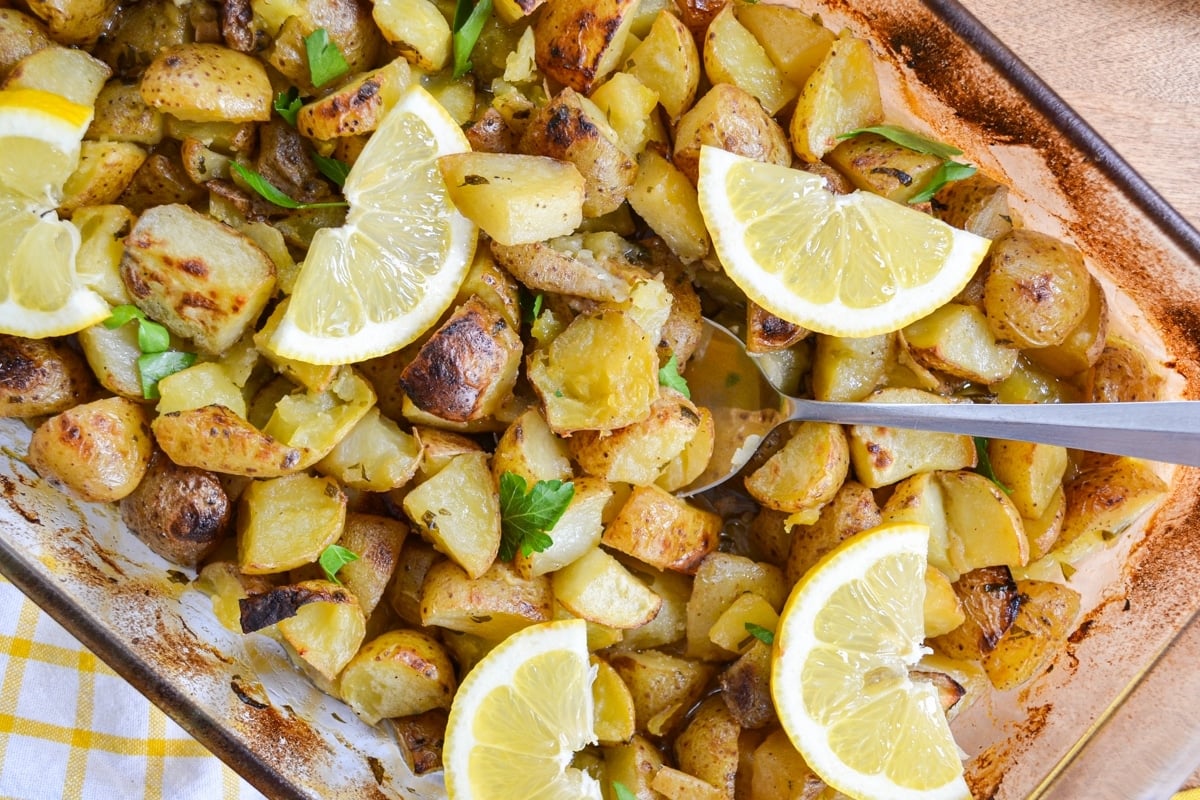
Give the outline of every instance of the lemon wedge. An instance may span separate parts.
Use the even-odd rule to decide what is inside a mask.
[[[314,364],[337,364],[361,361],[399,349],[431,327],[451,303],[471,264],[477,239],[477,227],[458,212],[450,201],[436,162],[440,156],[469,150],[469,143],[453,117],[425,90],[415,84],[398,99],[353,165],[343,189],[350,208],[344,226],[319,230],[313,238],[286,311],[270,341],[271,350],[284,357]]]
[[[783,728],[809,765],[825,782],[848,796],[862,800],[968,800],[971,796],[965,782],[959,752],[932,685],[911,680],[908,672],[923,657],[923,606],[929,532],[928,526],[906,523],[885,525],[855,535],[826,556],[796,584],[784,608],[776,634],[770,690]]]
[[[589,664],[586,624],[581,619],[536,624],[513,634],[488,653],[467,675],[454,698],[448,719],[443,753],[446,787],[450,800],[600,800],[602,793],[598,780],[569,764],[575,752],[596,739],[593,729],[594,702],[591,686],[596,669]]]
[[[0,188],[3,192],[51,207],[60,199],[63,184],[78,165],[81,142],[93,116],[93,108],[73,102],[59,95],[39,89],[19,88],[0,91]]]
[[[916,210],[863,191],[837,196],[825,188],[823,179],[808,172],[754,161],[707,145],[701,150],[698,187],[700,210],[726,273],[752,300],[782,318],[818,332],[847,337],[863,337],[893,331],[924,316],[952,299],[967,283],[987,253],[990,242]]]

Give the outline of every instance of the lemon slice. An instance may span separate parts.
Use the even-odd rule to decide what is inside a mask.
[[[952,227],[926,214],[866,192],[837,196],[825,188],[823,179],[811,173],[758,162],[707,145],[701,150],[698,187],[700,208],[723,268],[751,299],[779,317],[818,332],[847,337],[863,337],[893,331],[924,316],[952,299],[970,279],[988,251],[989,240]]]
[[[80,246],[79,230],[68,221],[59,220],[52,212],[40,214],[29,208],[26,202],[13,197],[0,195],[0,332],[32,338],[63,335],[77,331],[103,320],[110,314],[110,308],[101,296],[82,284],[76,272],[75,262]]]
[[[53,207],[60,198],[63,184],[78,165],[81,141],[93,116],[93,109],[50,92],[37,89],[21,88],[0,90],[0,187],[5,193],[15,195]]]
[[[452,206],[436,164],[440,156],[469,150],[469,143],[456,122],[428,92],[415,85],[405,92],[377,129],[351,169],[343,190],[350,207],[344,226],[319,230],[313,239],[286,312],[270,341],[272,350],[282,356],[314,364],[339,364],[359,361],[400,349],[433,325],[453,299],[473,258],[478,229]]]
[[[912,681],[907,671],[923,657],[923,605],[929,531],[927,526],[906,523],[880,526],[852,537],[820,561],[795,586],[785,606],[776,632],[771,681],[772,696],[783,728],[807,762],[824,781],[846,795],[863,800],[967,800],[971,796],[965,782],[959,753],[932,685]]]
[[[537,624],[513,634],[486,655],[468,674],[456,693],[448,718],[443,754],[446,787],[450,800],[598,800],[603,796],[598,780],[569,765],[574,753],[596,739],[593,730],[594,701],[590,685],[595,671],[588,658],[586,624],[581,619]]]

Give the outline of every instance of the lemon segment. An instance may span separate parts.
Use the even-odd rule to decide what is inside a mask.
[[[343,187],[349,210],[344,226],[319,230],[313,239],[287,309],[269,344],[273,351],[284,357],[314,364],[352,363],[388,353],[408,344],[433,325],[450,304],[467,273],[476,246],[477,228],[452,206],[436,163],[440,156],[468,150],[470,145],[456,122],[428,92],[416,85],[405,92],[377,129],[355,163]]]
[[[450,800],[512,800],[600,800],[602,793],[598,780],[570,765],[574,753],[597,740],[593,731],[594,702],[591,687],[596,669],[589,663],[586,622],[574,619],[532,625],[509,637],[491,651],[469,672],[454,698],[447,724],[443,756],[446,787]]]
[[[990,241],[949,225],[926,214],[863,191],[838,196],[827,190],[821,177],[799,170],[758,162],[707,145],[701,150],[698,189],[700,208],[718,256],[727,274],[752,300],[782,318],[815,331],[840,336],[865,337],[899,329],[950,301],[967,283],[987,253]]]
[[[52,213],[41,215],[27,207],[25,203],[11,197],[0,197],[0,333],[36,338],[63,335],[75,332],[105,319],[111,311],[102,297],[81,283],[76,273],[75,260],[80,247],[79,230],[68,221],[61,221]]]
[[[923,657],[923,607],[929,531],[926,526],[906,523],[880,526],[854,536],[824,558],[798,582],[784,608],[775,639],[770,689],[784,730],[810,766],[830,785],[852,798],[900,800],[966,800],[970,798],[958,750],[932,685],[912,681],[907,673]]]
[[[61,195],[62,185],[78,165],[81,141],[93,116],[93,109],[47,91],[36,89],[7,89],[0,92],[0,187],[5,192],[53,206]]]

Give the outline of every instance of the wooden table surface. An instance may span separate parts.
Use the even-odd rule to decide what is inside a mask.
[[[1144,177],[1195,226],[1200,228],[1200,153],[1197,149],[1200,126],[1200,0],[959,0],[964,6],[989,28],[1103,136]]]

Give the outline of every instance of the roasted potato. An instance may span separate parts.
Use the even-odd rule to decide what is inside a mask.
[[[731,3],[739,23],[753,35],[774,64],[788,81],[797,87],[802,87],[835,41],[835,34],[797,6],[765,3]]]
[[[551,583],[555,598],[575,616],[604,626],[621,629],[638,627],[652,620],[658,612],[663,601],[612,556],[598,547],[594,547],[583,555],[553,573]]]
[[[251,595],[239,601],[243,632],[252,632],[274,624],[290,652],[332,688],[332,682],[358,651],[365,636],[365,618],[355,596],[345,588],[324,580],[314,580],[276,588],[262,594]]]
[[[974,467],[977,460],[976,448],[971,437],[957,434],[935,434],[882,427],[857,425],[849,428],[849,437],[851,461],[856,476],[866,487],[875,488],[892,483],[919,472],[931,470],[950,470]],[[940,403],[949,401],[937,395],[914,389],[883,389],[868,397],[868,402],[895,402]]]
[[[274,95],[264,64],[251,56],[213,44],[192,43],[168,48],[157,55],[142,75],[140,89],[143,100],[151,107],[186,121],[200,122],[215,121],[265,121],[269,119]]]
[[[792,522],[807,524],[815,522],[822,507],[832,499],[844,482],[849,471],[850,453],[846,437],[841,426],[828,423],[805,422],[799,425],[783,447],[745,478],[746,489],[762,506],[792,513]]]
[[[501,539],[501,523],[498,490],[489,467],[487,453],[469,452],[452,457],[446,466],[407,493],[403,501],[404,512],[423,535],[464,569],[472,579],[481,577],[491,566],[498,552]],[[455,498],[454,504],[448,504],[445,498]]]
[[[703,61],[707,76],[713,84],[732,84],[756,98],[769,115],[774,116],[796,97],[799,88],[786,78],[769,57],[757,38],[743,26],[734,12],[734,4],[730,3],[716,14],[705,30],[703,48]]]
[[[155,450],[142,479],[133,491],[119,502],[122,519],[132,532],[156,553],[172,563],[193,568],[221,543],[229,525],[232,509],[230,501],[217,476],[205,470],[176,465],[160,451]]]
[[[695,184],[698,179],[700,150],[703,145],[709,145],[762,162],[790,166],[791,156],[784,132],[751,94],[736,85],[723,83],[715,85],[689,109],[683,114],[676,129],[672,159],[675,165]]]
[[[1018,350],[999,343],[983,312],[974,306],[950,302],[902,330],[909,354],[921,365],[968,381],[987,384],[996,383],[1008,377],[1016,366]]]
[[[536,63],[542,72],[578,92],[587,93],[613,70],[619,63],[637,3],[633,0],[600,0],[596,2],[581,0],[560,0],[546,5],[535,23]]]
[[[655,233],[662,238],[673,254],[683,263],[691,263],[707,256],[711,246],[709,235],[701,214],[695,188],[685,173],[663,155],[649,149],[639,154],[637,177],[627,197],[629,204]]]
[[[151,423],[155,440],[173,462],[183,466],[191,466],[227,474],[268,478],[282,476],[298,471],[304,452],[262,432],[231,410],[222,406],[207,406],[160,415]]]
[[[668,10],[664,9],[658,13],[646,37],[631,52],[622,68],[658,95],[658,100],[673,123],[693,104],[701,76],[701,57],[694,38],[683,22]]]
[[[282,572],[316,561],[326,547],[336,542],[342,534],[346,516],[347,497],[336,482],[328,478],[297,474],[288,476],[252,482],[242,493],[237,512],[238,562],[242,571],[249,574],[264,574]]]
[[[689,656],[711,660],[731,660],[736,654],[716,645],[709,636],[711,629],[723,613],[743,594],[751,592],[764,598],[777,613],[782,607],[787,595],[788,586],[782,570],[774,566],[729,553],[715,552],[705,558],[696,573],[691,596],[687,604],[687,652]]]
[[[693,574],[708,554],[716,549],[721,519],[715,514],[692,505],[656,486],[636,486],[616,515],[605,527],[602,542],[606,546],[627,554],[658,569],[666,569]]]
[[[151,458],[153,444],[144,406],[122,397],[110,397],[75,406],[47,419],[34,431],[29,444],[29,464],[45,479],[67,488],[83,500],[94,502],[113,502],[123,498],[135,490],[145,474]]]
[[[721,697],[715,696],[705,699],[692,714],[687,725],[675,739],[674,749],[679,766],[682,770],[717,788],[724,798],[733,798],[739,759],[738,741],[742,729]]]
[[[883,521],[880,510],[871,491],[856,481],[850,480],[843,483],[837,490],[831,501],[821,509],[819,517],[811,524],[801,525],[791,528],[790,545],[787,551],[785,571],[789,581],[796,582],[826,554],[847,538],[859,532],[877,526]]]
[[[702,661],[672,655],[656,650],[622,651],[611,656],[609,662],[630,689],[634,702],[638,729],[655,736],[663,736],[673,731],[702,696],[715,669]]]
[[[457,684],[454,668],[446,651],[432,636],[419,631],[406,629],[390,631],[364,644],[340,673],[337,686],[342,699],[368,724],[376,724],[382,718],[407,717],[435,709],[448,709]]]
[[[883,119],[882,101],[869,44],[844,32],[829,48],[800,91],[790,122],[790,136],[793,148],[798,156],[810,162],[818,161],[838,144],[838,137],[853,130],[874,125]]]
[[[441,561],[431,566],[421,587],[421,623],[477,636],[495,643],[530,624],[551,620],[553,596],[549,577],[520,578],[510,564],[498,561],[477,578],[472,578],[453,561]]]
[[[52,41],[48,35],[44,23],[16,8],[5,7],[0,9],[0,79],[5,78],[10,71],[20,60],[33,53],[52,45]]]
[[[50,339],[38,340],[0,334],[0,417],[15,417],[28,418],[65,411],[87,399],[93,390],[92,377],[84,360],[64,342]]]
[[[1115,338],[1108,341],[1087,374],[1085,382],[1085,396],[1092,402],[1148,401],[1160,399],[1163,381],[1142,352],[1127,341]]]
[[[1015,229],[994,242],[989,253],[983,300],[988,320],[998,340],[1024,349],[1060,345],[1083,319],[1087,312],[1091,290],[1091,280],[1078,249],[1054,237],[1027,229]]]
[[[412,81],[408,62],[401,57],[382,67],[353,77],[338,89],[302,106],[296,114],[296,130],[310,139],[329,140],[369,133],[375,130],[382,118]]]

